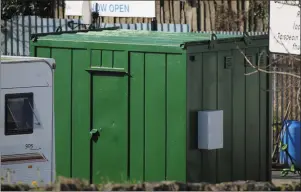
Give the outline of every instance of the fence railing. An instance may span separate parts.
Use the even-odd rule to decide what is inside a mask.
[[[4,20],[2,23],[1,32],[1,36],[2,54],[6,55],[25,56],[29,55],[29,43],[31,34],[38,33],[45,33],[54,32],[61,25],[64,31],[69,31],[73,30],[71,25],[67,23],[74,20],[70,19],[60,19],[42,18],[35,16],[19,16],[13,18],[9,20]]]
[[[2,47],[2,54],[7,55],[14,55],[25,56],[29,55],[29,43],[31,34],[38,33],[47,33],[56,31],[60,26],[63,31],[69,31],[81,29],[84,29],[88,26],[82,24],[81,20],[77,19],[61,19],[45,18],[41,18],[37,16],[19,16],[2,22],[2,37],[1,41]],[[124,24],[118,23],[110,24],[106,23],[102,23],[97,26],[100,27],[107,27],[118,26],[123,29],[144,30],[151,30],[151,23],[146,23]],[[187,24],[157,24],[157,31],[172,32],[189,32],[191,27]],[[236,34],[241,34],[243,32],[213,31],[210,33]],[[250,35],[256,35],[265,34],[265,32],[251,32]],[[202,33],[209,33],[207,32],[199,32]]]

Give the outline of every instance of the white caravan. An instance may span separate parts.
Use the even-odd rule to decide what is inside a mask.
[[[45,58],[25,57],[1,56],[1,70],[0,79],[1,85],[0,118],[0,144],[1,166],[1,183],[22,183],[42,185],[50,183],[54,181],[55,174],[54,139],[54,123],[53,100],[53,82],[55,63],[54,59]]]

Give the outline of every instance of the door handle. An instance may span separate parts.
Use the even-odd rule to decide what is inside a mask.
[[[95,143],[97,141],[99,136],[100,136],[100,133],[102,129],[100,128],[98,129],[93,129],[88,133],[90,133],[90,137]]]

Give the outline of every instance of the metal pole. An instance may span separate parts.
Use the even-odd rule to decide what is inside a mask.
[[[301,21],[301,0],[298,0],[298,5],[299,11],[297,16],[299,16],[299,23],[300,21],[299,25],[300,27]],[[297,115],[296,116],[297,121],[299,118],[299,129],[301,126],[301,113],[300,108],[297,108],[296,111],[298,112],[297,114],[299,113],[299,117],[297,117]],[[297,73],[300,77],[301,73],[301,62],[300,60],[298,64],[297,62]],[[296,99],[297,97],[297,102],[299,102],[298,104],[300,105],[301,103],[301,99],[300,102],[298,97],[300,97],[297,93]],[[299,56],[301,59],[301,49],[300,52],[298,55],[296,55],[297,58]],[[301,77],[299,80],[299,86],[301,85]],[[301,176],[299,173],[299,175],[299,179],[301,183],[301,179],[300,175]],[[300,35],[301,30],[299,26],[299,33]],[[301,146],[299,152],[301,155]],[[299,49],[300,49],[301,44],[300,42]],[[300,133],[300,138],[301,136],[301,131]],[[301,168],[299,167],[298,167],[299,169]],[[300,90],[300,87],[298,87],[299,88]],[[298,65],[299,63],[299,67]]]
[[[0,1],[0,102],[2,102],[1,97],[1,92],[2,88],[1,90],[2,85],[1,87],[2,83],[2,67],[1,63],[2,49],[2,32],[1,28],[2,24],[2,13],[1,0]],[[1,104],[0,105],[2,108]],[[1,157],[1,153],[0,155]]]
[[[158,30],[157,27],[157,21],[155,16],[153,19],[152,17],[151,26],[151,31],[157,31]]]
[[[2,66],[1,62],[2,50],[2,32],[1,28],[2,22],[2,13],[1,0],[0,1],[0,106],[3,110],[4,106],[3,107],[1,103],[2,103],[1,97],[2,91],[1,84],[2,86]],[[1,170],[1,159],[0,161],[0,172]],[[2,153],[0,150],[0,160],[1,158],[1,153]],[[0,110],[0,115],[1,113],[1,108]],[[0,185],[1,187],[1,183],[0,181]],[[1,126],[0,129],[1,131]],[[3,128],[4,130],[4,127]]]
[[[90,26],[92,22],[91,23],[92,19],[91,4],[92,3],[88,0],[89,1],[83,1],[82,8],[82,14],[83,24],[88,25]]]

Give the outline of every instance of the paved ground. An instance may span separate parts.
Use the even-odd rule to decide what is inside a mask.
[[[291,174],[291,173],[284,177],[281,176],[281,171],[273,171],[272,174],[272,181],[275,185],[279,185],[287,183],[290,183],[294,181],[297,182],[301,182],[301,176],[300,176],[297,174]]]

